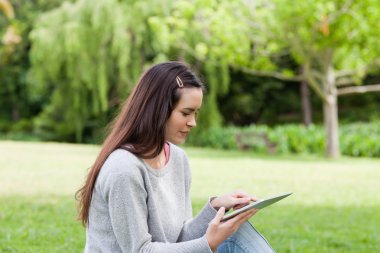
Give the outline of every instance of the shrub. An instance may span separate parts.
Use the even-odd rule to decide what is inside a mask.
[[[194,135],[190,135],[188,145],[223,149],[240,149],[251,150],[255,152],[283,154],[291,153],[300,154],[323,154],[325,147],[325,132],[322,126],[318,125],[312,125],[308,127],[301,125],[290,124],[288,125],[281,125],[271,128],[267,126],[252,125],[248,127],[239,127],[211,128],[208,130],[197,131]],[[350,156],[380,157],[380,122],[374,122],[370,123],[360,123],[340,125],[340,142],[341,154]]]
[[[343,154],[351,156],[380,157],[380,122],[376,122],[368,123],[362,123],[348,124],[341,127],[340,132],[341,149]]]
[[[231,127],[224,127],[226,128],[218,127],[214,127],[207,130],[199,130],[189,136],[187,143],[192,146],[207,147],[219,149],[237,149],[237,145],[236,143],[235,136],[237,132],[237,128]]]

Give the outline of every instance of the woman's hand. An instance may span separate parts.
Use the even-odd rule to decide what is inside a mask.
[[[223,207],[227,210],[231,208],[238,209],[248,204],[252,201],[256,201],[257,199],[256,198],[241,190],[236,190],[236,191],[214,198],[211,202],[212,207],[218,210],[221,207]]]
[[[241,225],[254,215],[257,211],[256,209],[252,209],[242,213],[224,222],[220,222],[225,213],[224,207],[220,207],[214,219],[209,223],[208,228],[206,232],[206,237],[209,245],[212,251],[215,252],[218,246],[224,241],[238,230]]]

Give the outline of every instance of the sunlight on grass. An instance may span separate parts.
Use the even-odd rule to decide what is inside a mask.
[[[367,206],[380,205],[380,196],[376,190],[380,184],[380,160],[342,159],[342,161],[317,160],[305,161],[269,160],[255,159],[254,156],[251,158],[243,158],[239,159],[225,158],[221,157],[212,159],[194,157],[190,160],[193,171],[193,197],[197,198],[212,195],[216,195],[226,191],[230,191],[236,188],[241,188],[260,197],[264,197],[284,192],[294,192],[293,196],[286,200],[295,204],[312,205],[320,204],[323,205],[337,205],[341,206],[348,205]],[[286,204],[282,202],[278,204]]]
[[[87,170],[93,162],[100,147],[91,145],[76,145],[53,143],[46,143],[42,144],[38,143],[10,142],[0,141],[0,183],[1,181],[0,195],[11,195],[15,194],[28,195],[42,194],[73,195],[80,186],[84,179]]]
[[[319,157],[307,156],[274,157],[234,151],[220,151],[192,148],[186,148],[193,172],[192,193],[194,213],[198,213],[209,197],[237,189],[243,189],[259,197],[264,197],[290,191],[295,193],[283,201],[256,214],[251,220],[279,252],[332,252],[351,253],[380,252],[380,236],[377,230],[380,226],[380,160],[343,158],[336,160],[330,160]],[[76,214],[74,194],[83,182],[87,168],[92,165],[100,146],[51,143],[32,143],[0,141],[0,252],[83,252],[85,230],[75,219]]]

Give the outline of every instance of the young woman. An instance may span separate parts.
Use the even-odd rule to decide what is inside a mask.
[[[183,143],[190,132],[196,125],[196,117],[201,107],[204,90],[204,86],[185,64],[177,62],[166,62],[154,66],[143,74],[113,125],[94,164],[88,174],[84,186],[78,191],[80,219],[86,227],[86,241],[85,252],[139,252],[186,253],[221,252],[274,252],[264,238],[246,221],[255,214],[255,210],[245,212],[225,222],[220,222],[226,209],[241,207],[256,199],[246,193],[239,191],[210,199],[196,217],[192,218],[191,199],[189,195],[191,180],[191,176],[187,157],[182,149],[176,146]]]

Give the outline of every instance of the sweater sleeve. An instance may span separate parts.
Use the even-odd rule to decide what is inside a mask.
[[[191,240],[204,236],[208,227],[209,222],[215,217],[215,216],[217,212],[211,205],[209,200],[196,217],[190,219],[185,223],[183,227],[179,238],[178,241],[186,241]]]
[[[152,237],[149,233],[147,221],[149,211],[146,204],[147,194],[144,185],[144,181],[138,170],[129,169],[122,172],[124,173],[115,173],[109,174],[105,182],[103,194],[108,203],[109,214],[113,232],[120,247],[122,252],[145,253],[207,253],[211,253],[207,240],[204,236],[189,241],[176,243],[152,242]]]

